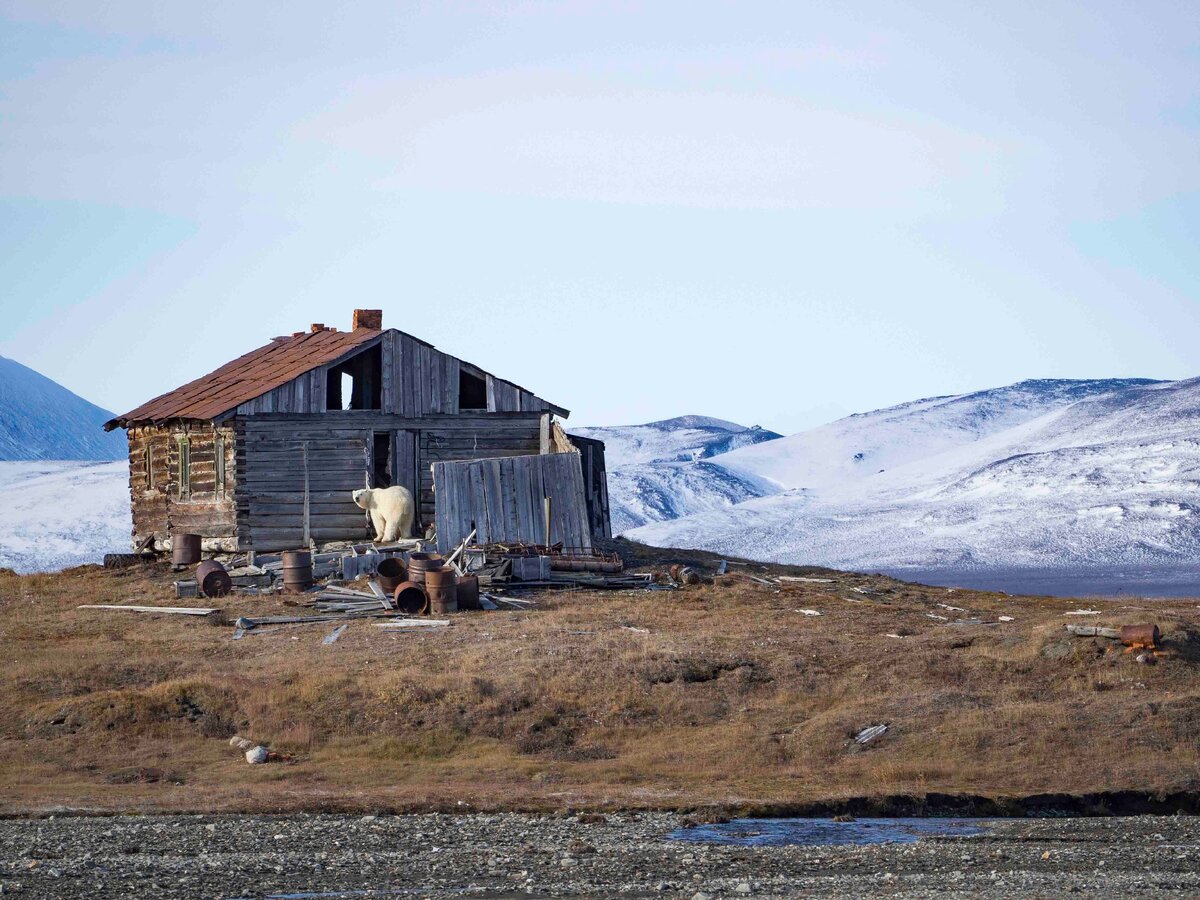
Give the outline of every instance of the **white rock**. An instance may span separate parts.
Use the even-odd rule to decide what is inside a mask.
[[[250,764],[261,764],[266,762],[268,757],[268,749],[260,745],[247,750],[245,754],[246,761]]]

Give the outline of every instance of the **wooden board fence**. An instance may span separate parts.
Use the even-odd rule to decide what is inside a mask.
[[[547,497],[549,501],[549,540],[551,544],[561,541],[566,548],[590,551],[592,546],[580,458],[578,453],[552,453],[548,454],[434,463],[433,468],[438,546],[441,553],[449,553],[475,528],[477,544],[521,542],[543,544],[547,539]]]

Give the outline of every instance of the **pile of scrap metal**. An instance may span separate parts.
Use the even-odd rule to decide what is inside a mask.
[[[616,589],[646,588],[654,584],[654,575],[649,573],[626,573],[620,555],[566,549],[560,544],[549,545],[522,543],[461,546],[464,567],[479,579],[480,585],[488,589],[575,588]]]
[[[420,540],[398,542],[394,545],[350,544],[317,552],[306,550],[287,551],[277,555],[229,559],[229,569],[217,558],[197,563],[194,579],[175,582],[179,597],[222,597],[234,593],[263,595],[281,593],[292,595],[291,605],[311,607],[317,615],[239,617],[235,637],[263,625],[303,624],[357,618],[401,618],[440,616],[460,611],[528,608],[537,604],[530,600],[504,595],[507,591],[544,588],[640,589],[659,588],[652,573],[626,573],[620,556],[574,551],[560,545],[514,544],[473,545],[473,532],[443,559]],[[193,557],[180,553],[173,561],[177,569],[193,564],[200,553]]]

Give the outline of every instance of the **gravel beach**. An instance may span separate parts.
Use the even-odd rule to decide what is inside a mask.
[[[697,844],[667,838],[684,820],[671,814],[544,816],[469,814],[389,816],[192,816],[12,819],[0,822],[0,892],[20,897],[163,898],[259,898],[289,895],[459,897],[576,896],[759,897],[864,895],[914,897],[1055,897],[1073,893],[1089,896],[1125,896],[1154,892],[1160,896],[1192,897],[1200,894],[1200,819],[1183,817],[1000,820],[981,835],[925,838],[917,842],[858,846],[752,847]]]

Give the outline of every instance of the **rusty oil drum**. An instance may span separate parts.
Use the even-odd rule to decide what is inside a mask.
[[[414,583],[425,586],[427,572],[441,569],[444,560],[438,555],[420,552],[409,553],[408,574],[408,579]]]
[[[224,566],[218,560],[209,560],[200,564],[196,570],[196,582],[204,596],[209,598],[222,597],[232,593],[232,580]]]
[[[399,559],[392,557],[387,557],[380,561],[376,569],[381,589],[388,595],[393,595],[398,586],[408,580],[407,572],[403,564]]]
[[[313,585],[313,577],[312,556],[309,551],[297,550],[295,551],[285,551],[282,555],[282,567],[284,591],[288,593],[302,593]]]
[[[1152,649],[1159,647],[1161,640],[1161,632],[1156,624],[1137,624],[1122,626],[1119,631],[1119,638],[1125,646]]]
[[[430,615],[443,615],[458,611],[456,573],[452,568],[428,569],[425,574],[426,578],[425,586],[429,601]]]
[[[394,605],[398,611],[414,615],[424,614],[428,607],[428,600],[424,588],[420,585],[408,581],[400,584],[395,588],[393,595]]]
[[[201,536],[197,534],[174,534],[172,538],[172,566],[183,567],[197,564],[201,562]]]
[[[464,575],[457,580],[457,603],[459,610],[478,610],[482,609],[480,602],[479,581],[478,577],[473,575]]]

